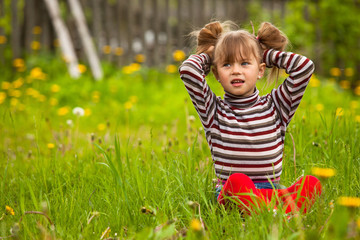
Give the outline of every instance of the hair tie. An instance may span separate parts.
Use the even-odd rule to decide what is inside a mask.
[[[256,36],[256,39],[259,40],[259,36]]]

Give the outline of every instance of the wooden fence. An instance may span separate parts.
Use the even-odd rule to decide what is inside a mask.
[[[166,64],[172,61],[171,55],[174,50],[179,49],[189,52],[190,44],[186,35],[195,28],[199,28],[212,19],[232,20],[238,23],[248,23],[248,17],[247,8],[250,0],[80,0],[88,28],[99,57],[103,60],[110,61],[119,65],[124,65],[134,61],[136,56],[138,61],[142,61],[149,66],[156,66]],[[44,0],[0,0],[0,18],[11,18],[9,31],[0,27],[0,34],[3,38],[8,39],[8,45],[12,50],[12,58],[23,58],[37,51],[54,51],[59,45],[49,13]],[[86,62],[83,45],[80,39],[78,28],[69,8],[70,0],[59,0],[61,15],[70,34],[77,57],[82,61]],[[285,0],[269,0],[261,2],[262,6],[269,9],[275,8],[284,10]],[[0,44],[0,54],[3,62],[4,44]]]

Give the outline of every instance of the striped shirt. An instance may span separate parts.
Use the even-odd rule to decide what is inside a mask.
[[[285,134],[286,129],[298,106],[314,70],[314,64],[309,58],[293,53],[268,50],[264,54],[264,61],[267,67],[275,66],[285,70],[289,75],[280,86],[264,96],[259,96],[259,92],[256,88],[252,95],[247,97],[235,96],[225,91],[224,100],[213,93],[206,82],[205,77],[210,72],[211,60],[207,54],[191,55],[179,68],[180,76],[188,92],[203,125],[207,141],[210,148],[216,175],[220,180],[226,180],[232,173],[243,173],[250,177],[254,182],[261,182],[271,180],[278,183],[282,172],[282,162]]]

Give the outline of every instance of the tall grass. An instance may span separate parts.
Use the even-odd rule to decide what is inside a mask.
[[[288,186],[302,174],[310,174],[313,166],[336,169],[337,174],[332,178],[322,180],[324,188],[323,194],[308,214],[288,220],[282,212],[264,211],[260,214],[243,215],[236,210],[226,210],[218,205],[214,196],[214,175],[210,153],[198,119],[192,120],[196,113],[178,76],[153,69],[143,69],[130,75],[108,68],[106,80],[93,83],[87,76],[75,81],[63,75],[57,63],[37,63],[47,75],[46,80],[39,80],[31,76],[30,71],[17,74],[6,72],[6,81],[11,82],[22,77],[25,83],[17,89],[22,92],[17,104],[12,103],[9,96],[0,106],[1,156],[0,214],[5,213],[5,205],[14,208],[15,215],[4,214],[0,222],[0,236],[24,239],[37,239],[49,236],[55,239],[97,239],[101,238],[150,239],[178,238],[197,239],[338,239],[359,237],[359,228],[356,224],[359,218],[359,208],[347,208],[337,203],[340,196],[359,197],[360,156],[359,151],[359,128],[360,100],[325,79],[319,87],[309,87],[299,108],[287,130],[282,180],[282,184]],[[87,109],[87,116],[76,116],[70,111],[77,106]],[[28,88],[35,89],[45,96],[46,100],[26,94]],[[223,94],[212,77],[208,82],[217,94]],[[65,115],[58,110],[68,106],[68,111]],[[199,219],[203,227],[197,228],[195,219]],[[54,92],[54,84],[61,88]],[[268,91],[259,87],[264,94]],[[56,98],[57,104],[50,103]],[[49,219],[55,224],[52,228]]]

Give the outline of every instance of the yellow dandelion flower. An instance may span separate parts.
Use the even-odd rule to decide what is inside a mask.
[[[357,109],[359,104],[358,101],[354,101],[354,100],[350,102],[350,108],[354,110],[355,109]]]
[[[339,68],[331,68],[330,71],[331,76],[336,77],[342,76],[341,75],[341,69]]]
[[[130,74],[137,71],[141,69],[141,65],[137,63],[133,63],[131,64],[123,67],[122,70],[125,74]]]
[[[7,90],[11,88],[12,88],[12,84],[9,82],[5,81],[1,83],[1,87],[3,90]]]
[[[85,116],[90,116],[92,112],[91,109],[87,108],[83,109],[85,110]]]
[[[126,110],[130,110],[132,108],[133,104],[131,101],[126,101],[128,102],[125,102],[124,106]]]
[[[46,97],[45,95],[41,94],[40,93],[37,97],[37,100],[40,102],[45,102],[47,98]]]
[[[101,123],[97,125],[97,129],[100,131],[102,131],[106,129],[106,124],[102,123]]]
[[[352,68],[345,68],[344,73],[345,76],[348,77],[352,77],[354,74],[354,69]]]
[[[110,227],[107,228],[103,231],[101,235],[101,239],[108,238],[109,238],[111,231]]]
[[[173,52],[173,58],[174,60],[179,62],[184,60],[186,55],[185,55],[184,51],[180,50],[177,50]]]
[[[358,86],[354,89],[354,93],[358,96],[360,96],[360,86]]]
[[[20,88],[24,83],[24,79],[23,78],[19,78],[12,83],[12,84],[14,88]]]
[[[314,74],[311,78],[309,83],[310,87],[315,87],[313,88],[318,87],[319,87],[321,83],[319,79],[318,79]]]
[[[135,61],[139,63],[141,63],[145,62],[146,58],[145,55],[141,54],[137,54],[135,57]]]
[[[41,47],[41,45],[39,41],[32,41],[31,46],[32,49],[35,50],[39,50]]]
[[[124,50],[122,50],[124,49],[120,47],[116,47],[114,51],[114,52],[116,56],[120,56],[123,55]]]
[[[13,60],[13,66],[16,68],[20,68],[24,67],[25,63],[23,59],[19,58],[17,58]]]
[[[7,40],[6,36],[1,35],[0,38],[0,45],[3,44],[4,44],[8,41]]]
[[[132,97],[131,95],[129,99],[130,101],[131,102],[134,104],[138,102],[138,97],[134,95]]]
[[[339,83],[340,87],[344,89],[350,89],[351,85],[351,82],[347,80],[341,80]]]
[[[190,227],[191,230],[196,231],[196,232],[201,231],[202,227],[201,223],[197,218],[196,220],[195,218],[191,220]]]
[[[15,214],[14,210],[12,210],[14,209],[9,206],[6,206],[5,209],[7,214],[14,216]]]
[[[324,109],[324,105],[320,103],[315,105],[315,109],[319,112],[323,111]]]
[[[49,100],[49,104],[52,106],[54,106],[58,105],[58,100],[55,98],[50,98]]]
[[[31,97],[37,98],[40,93],[36,90],[32,88],[27,88],[25,91],[26,95],[33,96]]]
[[[34,79],[42,80],[46,80],[47,76],[45,73],[43,73],[41,68],[37,67],[33,68],[30,72],[30,77]]]
[[[53,143],[48,143],[47,146],[48,149],[52,149],[55,148],[55,144]]]
[[[355,116],[355,122],[360,123],[360,115],[356,115],[358,116]]]
[[[43,29],[39,26],[34,26],[36,27],[33,27],[32,31],[34,35],[38,35],[41,34],[42,30]]]
[[[25,109],[25,105],[20,103],[17,105],[17,110],[22,111],[26,110]]]
[[[130,65],[131,69],[132,67],[133,72],[135,72],[141,69],[141,65],[137,63],[133,63],[131,64]]]
[[[68,106],[63,106],[65,107],[62,107],[57,110],[57,114],[60,116],[64,116],[68,114],[70,110]]]
[[[5,92],[0,92],[0,104],[1,104],[5,101],[7,96]]]
[[[59,85],[55,84],[53,84],[50,89],[52,91],[50,92],[56,93],[60,91],[61,87]]]
[[[14,107],[15,107],[19,104],[19,100],[15,98],[11,98],[10,101],[10,105]]]
[[[9,91],[9,96],[11,96],[17,98],[21,97],[22,93],[20,90],[11,90],[13,91]]]
[[[86,66],[82,64],[78,64],[78,69],[80,73],[82,73],[86,72],[87,68]]]
[[[94,103],[98,103],[100,99],[100,92],[99,91],[96,91],[92,92],[92,100]]]
[[[103,46],[102,50],[104,54],[110,54],[111,52],[111,46],[107,45]]]
[[[344,111],[342,107],[341,109],[340,107],[336,109],[336,113],[335,114],[337,117],[342,116],[344,115]]]
[[[352,208],[360,207],[360,198],[356,197],[346,197],[342,196],[344,197],[339,197],[338,202],[338,204],[346,207],[354,207]]]
[[[166,71],[169,73],[176,73],[178,68],[177,67],[176,65],[171,64],[166,66]]]
[[[324,178],[328,178],[332,177],[336,174],[336,170],[331,168],[322,168],[314,167],[311,169],[312,173],[313,174],[319,177]]]

